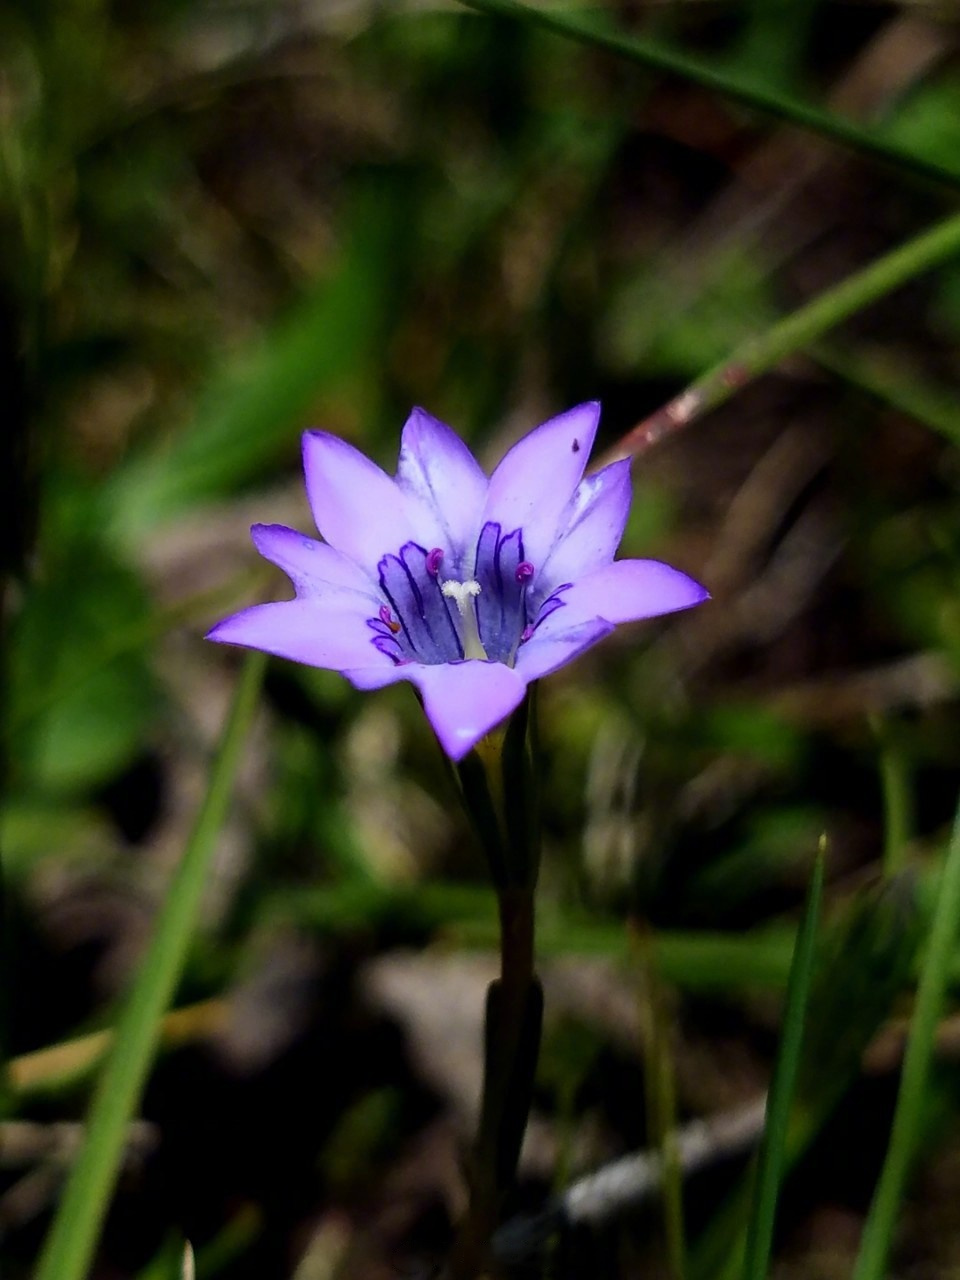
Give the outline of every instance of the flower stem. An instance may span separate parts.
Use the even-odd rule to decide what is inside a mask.
[[[539,847],[539,824],[534,756],[536,731],[533,701],[528,698],[521,704],[502,733],[488,736],[458,768],[464,802],[488,856],[499,907],[500,975],[488,988],[485,1021],[483,1086],[478,1130],[468,1164],[469,1206],[458,1231],[447,1266],[447,1280],[472,1280],[484,1270],[504,1198],[514,1180],[531,1103],[541,1035],[543,1003],[542,989],[534,971],[535,890]]]
[[[532,888],[505,888],[498,893],[501,952],[500,977],[488,988],[485,1032],[484,1077],[480,1121],[469,1170],[471,1199],[448,1263],[448,1280],[473,1280],[483,1270],[504,1197],[514,1179],[531,1102],[542,1027],[542,989],[534,971],[534,897]]]

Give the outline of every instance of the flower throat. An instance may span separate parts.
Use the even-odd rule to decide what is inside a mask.
[[[481,531],[476,548],[473,576],[462,580],[442,578],[444,551],[440,548],[427,549],[412,541],[401,547],[398,554],[387,554],[378,563],[379,583],[385,601],[376,617],[368,620],[374,646],[396,663],[417,662],[431,665],[473,658],[513,665],[519,645],[529,639],[538,622],[551,610],[541,605],[539,620],[532,616],[531,588],[535,575],[535,565],[524,559],[521,529],[503,535],[499,522],[487,522]],[[554,592],[555,607],[562,605]]]

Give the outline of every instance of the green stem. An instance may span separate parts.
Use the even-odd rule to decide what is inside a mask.
[[[816,954],[816,944],[824,882],[825,840],[821,840],[791,965],[783,1027],[767,1103],[764,1130],[758,1155],[756,1177],[744,1249],[742,1280],[763,1280],[768,1275],[778,1200],[784,1173],[790,1167],[789,1128],[799,1067],[804,1027],[811,992]]]
[[[505,1195],[514,1181],[532,1098],[541,1034],[543,1003],[542,988],[534,972],[535,891],[539,848],[538,796],[535,762],[535,716],[526,698],[502,732],[485,737],[458,767],[463,797],[479,838],[487,853],[496,891],[499,917],[500,975],[487,991],[482,1099],[478,1129],[468,1169],[470,1199],[468,1209],[456,1235],[447,1268],[447,1280],[473,1280],[484,1268]]]
[[[662,1163],[661,1207],[669,1273],[674,1280],[682,1280],[686,1273],[686,1242],[683,1205],[683,1173],[678,1154],[676,1138],[678,1129],[674,1065],[670,1042],[670,1023],[661,975],[658,970],[651,931],[642,922],[632,933],[643,986],[640,1002],[640,1014],[644,1055],[644,1084],[648,1137],[649,1144],[659,1150]]]
[[[900,1087],[887,1154],[866,1222],[853,1280],[881,1280],[885,1274],[902,1196],[923,1128],[930,1069],[937,1027],[949,978],[960,912],[960,810],[958,806],[940,885],[905,1054]]]
[[[885,877],[891,879],[904,870],[907,864],[906,853],[911,834],[912,799],[909,762],[903,748],[895,739],[895,734],[878,718],[874,726],[879,742],[879,764],[884,811],[884,843],[882,864]]]
[[[851,149],[928,179],[960,187],[960,167],[946,166],[905,150],[843,117],[800,100],[785,96],[763,80],[748,81],[740,70],[729,70],[647,38],[602,29],[573,15],[509,0],[458,0],[463,6],[483,14],[517,20],[607,51],[647,67],[675,75],[761,113],[808,130]]]
[[[226,815],[236,774],[256,707],[266,659],[256,653],[246,660],[213,767],[204,801],[165,900],[145,960],[119,1024],[113,1048],[102,1073],[91,1105],[85,1141],[70,1176],[40,1260],[35,1280],[80,1280],[87,1274],[122,1159],[128,1124],[137,1108],[159,1036],[160,1020],[176,989],[195,930],[202,895],[217,836]]]
[[[624,436],[610,453],[596,465],[634,455],[728,400],[746,383],[776,367],[785,357],[800,351],[845,320],[914,277],[960,254],[960,214],[955,213],[852,275],[737,348],[732,355],[710,368],[684,391]]]
[[[452,1250],[447,1271],[448,1280],[472,1280],[484,1269],[491,1237],[497,1225],[503,1200],[514,1179],[529,1111],[539,1048],[542,1013],[542,992],[534,971],[534,890],[509,888],[499,891],[501,975],[489,988],[486,1016],[484,1078],[480,1120],[470,1168],[470,1203]]]

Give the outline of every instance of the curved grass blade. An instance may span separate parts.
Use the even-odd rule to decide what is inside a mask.
[[[128,1122],[136,1110],[158,1040],[161,1019],[173,995],[189,949],[216,838],[226,814],[236,774],[256,706],[266,660],[263,654],[253,654],[245,662],[209,780],[206,795],[157,921],[154,936],[116,1032],[115,1040],[92,1102],[84,1144],[69,1177],[59,1208],[44,1246],[35,1280],[80,1280],[87,1274],[121,1161]]]
[[[727,69],[660,42],[591,24],[573,15],[510,0],[458,0],[464,6],[485,15],[512,19],[544,28],[552,33],[597,47],[650,68],[672,74],[739,103],[755,111],[793,124],[861,153],[921,177],[960,187],[960,165],[947,167],[901,147],[835,113],[783,93],[763,80],[752,80],[733,69]]]
[[[744,1280],[765,1280],[769,1265],[778,1195],[787,1161],[787,1143],[791,1106],[800,1063],[804,1024],[811,991],[824,876],[824,855],[822,845],[814,868],[803,917],[798,934],[789,978],[783,1029],[767,1105],[766,1120],[759,1153],[750,1215],[748,1221],[743,1273]]]
[[[927,953],[922,968],[887,1154],[865,1227],[852,1280],[881,1280],[885,1274],[901,1200],[923,1128],[924,1103],[936,1032],[952,965],[960,908],[960,810],[958,806],[935,906]]]

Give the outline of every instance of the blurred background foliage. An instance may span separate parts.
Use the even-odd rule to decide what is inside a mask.
[[[89,1093],[90,1065],[131,976],[196,810],[239,663],[200,638],[217,616],[287,588],[248,543],[254,519],[311,528],[299,472],[299,431],[312,424],[342,434],[392,470],[404,416],[417,403],[455,425],[489,464],[529,426],[584,398],[603,400],[603,449],[750,335],[927,226],[955,204],[960,131],[957,9],[951,4],[830,0],[624,0],[539,7],[680,49],[738,84],[840,113],[904,159],[868,157],[702,85],[523,22],[438,3],[349,0],[9,0],[0,10],[0,377],[3,394],[3,858],[6,919],[2,1035],[9,1066],[0,1125],[0,1247],[10,1280],[30,1273]],[[777,1275],[847,1275],[889,1125],[911,976],[958,778],[960,261],[900,288],[639,459],[625,553],[664,557],[707,583],[715,600],[693,614],[622,632],[541,689],[546,839],[540,930],[551,1013],[519,1204],[536,1204],[555,1181],[647,1142],[651,1036],[670,1062],[680,1120],[755,1099],[767,1081],[797,915],[821,833],[828,833],[828,943],[813,1001],[794,1160],[777,1242]],[[104,1277],[176,1275],[183,1237],[194,1241],[202,1276],[384,1277],[440,1252],[460,1188],[456,1156],[476,1098],[479,1024],[494,908],[427,725],[405,687],[360,696],[336,675],[273,663],[185,974],[95,1271]],[[925,1159],[905,1213],[900,1259],[917,1276],[949,1274],[960,1260],[957,1024],[944,1021]],[[655,1208],[565,1238],[543,1266],[559,1276],[665,1274],[672,1264]],[[729,1159],[686,1184],[691,1277],[742,1224],[733,1187],[744,1163]]]

